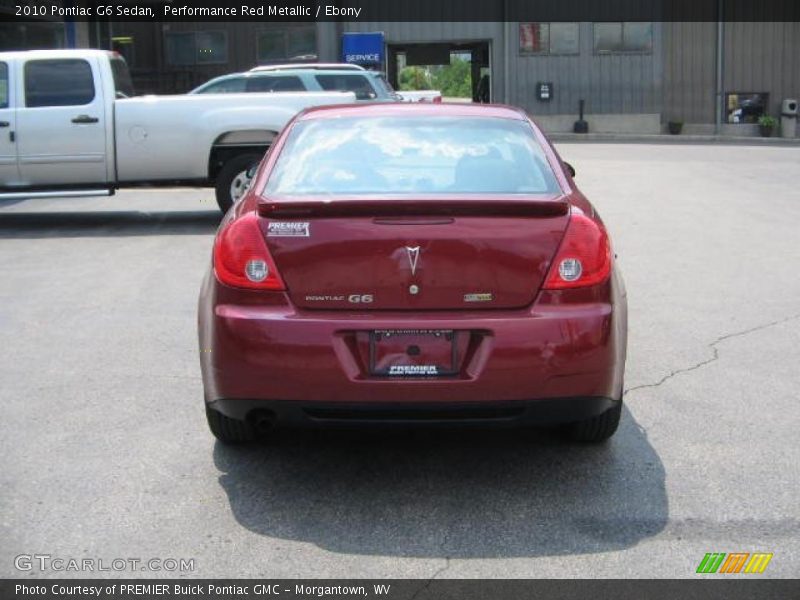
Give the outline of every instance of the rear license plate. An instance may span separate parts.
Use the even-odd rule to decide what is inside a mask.
[[[405,377],[433,377],[457,374],[457,357],[456,332],[448,330],[403,329],[405,330],[378,330],[370,332],[370,373],[374,375]]]

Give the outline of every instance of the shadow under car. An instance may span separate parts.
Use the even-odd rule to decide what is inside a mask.
[[[609,443],[599,446],[567,443],[549,430],[514,429],[510,430],[298,431],[279,433],[272,442],[241,447],[216,444],[213,456],[220,473],[219,483],[227,493],[233,515],[242,526],[263,536],[313,543],[331,552],[409,557],[490,558],[577,554],[613,551],[629,547],[664,530],[668,517],[664,467],[647,437],[626,408],[619,430]]]

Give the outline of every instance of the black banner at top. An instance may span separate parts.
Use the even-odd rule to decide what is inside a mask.
[[[795,0],[215,0],[0,0],[0,17],[4,20],[49,20],[56,19],[96,21],[256,21],[280,22],[317,21],[392,22],[400,21],[463,22],[485,21],[504,22],[592,21],[597,22],[626,21],[772,21],[793,22],[800,21],[800,1]]]

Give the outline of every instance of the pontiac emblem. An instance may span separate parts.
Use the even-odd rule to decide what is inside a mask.
[[[408,257],[412,275],[415,275],[415,273],[419,257],[420,250],[420,246],[412,247],[408,247],[407,245],[406,249]]]

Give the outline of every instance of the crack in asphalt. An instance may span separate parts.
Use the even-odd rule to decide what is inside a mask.
[[[416,600],[416,598],[426,590],[428,589],[434,579],[450,568],[450,564],[451,560],[450,557],[444,557],[445,561],[445,565],[436,571],[431,577],[427,579],[424,585],[412,596],[412,600]]]
[[[791,321],[800,319],[800,314],[796,314],[791,316],[760,325],[741,331],[723,335],[707,345],[712,351],[712,356],[688,367],[672,371],[654,383],[638,385],[628,389],[623,394],[623,398],[631,392],[642,389],[659,387],[667,381],[678,375],[699,369],[719,359],[719,352],[717,345],[729,339],[740,337],[765,329]]]
[[[430,577],[425,581],[424,585],[417,590],[411,598],[411,600],[416,600],[423,592],[429,588],[433,580],[449,569],[451,565],[451,557],[444,555],[445,565],[440,568]],[[444,552],[447,541],[447,535],[445,535],[440,545],[440,549]]]

